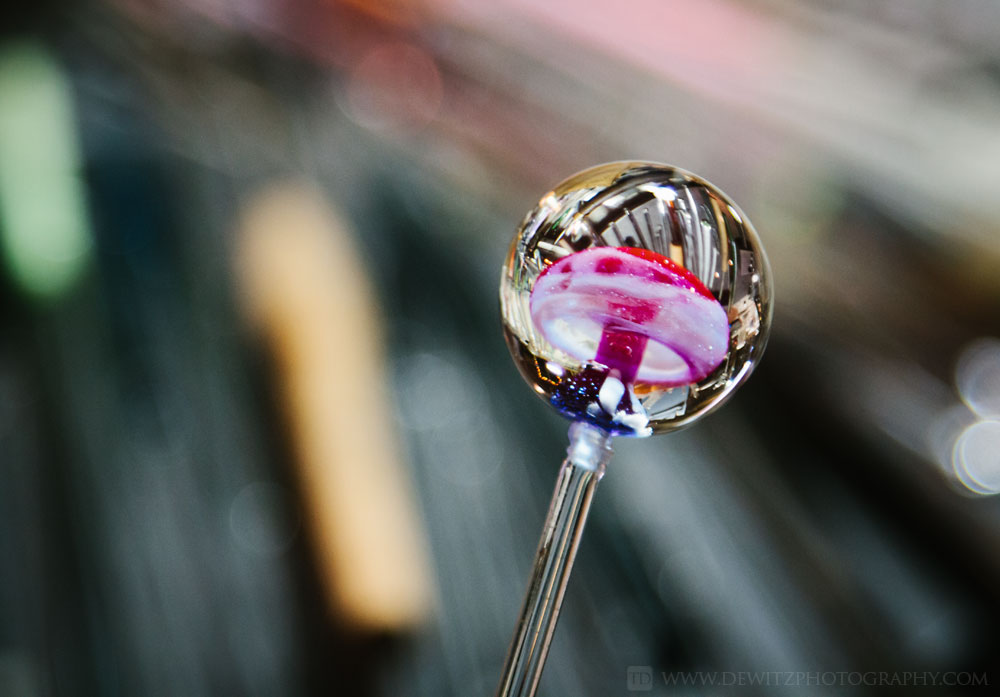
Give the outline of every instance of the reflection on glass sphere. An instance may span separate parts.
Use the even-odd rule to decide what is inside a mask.
[[[591,168],[564,181],[544,196],[519,227],[503,269],[500,292],[505,337],[518,369],[539,395],[571,419],[589,421],[617,435],[647,435],[681,428],[720,405],[753,370],[765,346],[771,315],[771,284],[768,264],[757,235],[742,212],[717,188],[692,174],[667,165],[639,162],[617,162]]]

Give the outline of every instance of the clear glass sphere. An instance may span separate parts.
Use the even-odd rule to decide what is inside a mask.
[[[500,295],[505,338],[518,369],[535,391],[568,418],[591,422],[617,435],[642,436],[679,429],[716,408],[748,377],[764,350],[771,318],[771,284],[769,267],[757,234],[739,208],[711,183],[673,166],[642,162],[618,162],[598,166],[574,175],[543,196],[518,229],[503,268]]]

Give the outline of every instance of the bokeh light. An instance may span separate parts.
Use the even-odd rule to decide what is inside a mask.
[[[957,439],[954,447],[953,464],[955,475],[962,484],[975,494],[988,495],[1000,493],[1000,421],[978,421],[966,429]]]
[[[432,121],[440,110],[443,97],[443,85],[441,75],[433,57],[427,50],[415,44],[399,42],[385,42],[370,47],[350,71],[344,97],[347,114],[358,124],[368,129],[393,133],[408,132],[416,130]]]
[[[956,368],[956,385],[961,398],[976,414],[985,419],[1000,419],[1000,339],[992,337],[985,337],[972,342],[965,347],[959,357]]]
[[[41,44],[26,41],[0,48],[0,237],[10,273],[24,291],[32,295],[50,297],[65,291],[78,277],[87,262],[91,241],[82,172],[82,164],[68,79],[52,54]]]

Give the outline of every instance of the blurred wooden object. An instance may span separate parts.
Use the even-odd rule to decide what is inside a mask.
[[[280,183],[258,192],[245,206],[236,249],[238,275],[246,308],[272,350],[296,456],[308,523],[333,610],[355,628],[391,632],[417,624],[430,613],[431,581],[421,521],[395,439],[393,411],[387,398],[379,311],[344,224],[325,202],[322,194],[310,184]]]

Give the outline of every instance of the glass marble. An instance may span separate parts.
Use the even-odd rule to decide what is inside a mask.
[[[518,229],[502,271],[500,296],[505,338],[518,369],[536,393],[570,419],[592,423],[614,435],[644,436],[679,429],[720,406],[754,369],[765,346],[771,318],[771,284],[768,263],[758,237],[747,218],[725,194],[701,178],[673,166],[643,162],[617,162],[594,167],[569,178],[543,196]]]

